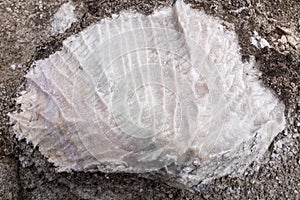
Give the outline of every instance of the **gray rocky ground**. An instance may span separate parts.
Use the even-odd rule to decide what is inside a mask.
[[[243,59],[246,60],[254,56],[262,73],[262,79],[266,86],[271,87],[286,106],[287,128],[275,138],[263,160],[251,164],[244,174],[239,178],[227,176],[217,179],[202,187],[200,192],[196,193],[178,189],[156,180],[147,179],[139,175],[125,174],[82,173],[56,173],[54,167],[39,153],[38,148],[34,148],[24,141],[18,141],[14,138],[10,129],[7,113],[17,109],[18,105],[13,100],[23,88],[24,75],[34,60],[44,58],[60,48],[62,40],[71,35],[80,31],[95,21],[126,9],[133,9],[145,14],[150,14],[155,9],[165,6],[170,6],[172,2],[161,0],[124,0],[120,1],[106,0],[73,0],[78,20],[64,33],[53,36],[49,34],[49,27],[54,14],[66,0],[0,0],[0,135],[0,199],[283,199],[300,199],[300,156],[299,152],[300,132],[300,95],[299,91],[300,83],[300,0],[276,0],[272,1],[264,0],[208,0],[188,1],[195,9],[203,9],[208,13],[233,24],[238,35]],[[271,47],[258,48],[250,42],[254,35],[255,30]]]

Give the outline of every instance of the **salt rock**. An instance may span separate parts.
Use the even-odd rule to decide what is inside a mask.
[[[90,171],[140,173],[158,173],[166,178],[186,187],[193,187],[217,177],[229,174],[238,175],[253,161],[259,159],[267,149],[273,139],[285,127],[284,107],[268,88],[264,87],[258,79],[259,72],[255,67],[254,61],[243,63],[239,52],[238,40],[235,32],[224,29],[221,21],[198,10],[194,10],[179,0],[173,7],[161,9],[149,16],[127,11],[112,19],[103,19],[64,41],[62,49],[45,59],[36,61],[36,66],[27,73],[27,91],[16,100],[20,103],[22,112],[10,114],[14,125],[14,132],[19,139],[24,138],[35,146],[61,171]]]

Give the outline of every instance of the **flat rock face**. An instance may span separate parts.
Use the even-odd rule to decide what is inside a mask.
[[[163,169],[179,183],[192,187],[200,182],[226,174],[235,174],[242,171],[249,163],[263,154],[273,139],[284,127],[284,107],[267,88],[264,88],[258,80],[259,73],[255,68],[255,62],[243,63],[240,58],[238,42],[234,32],[225,30],[220,21],[201,12],[191,9],[180,0],[173,7],[164,9],[148,16],[127,12],[111,19],[106,19],[92,25],[77,35],[71,37],[64,41],[62,49],[44,60],[36,61],[36,67],[27,74],[28,90],[16,100],[21,106],[22,112],[11,114],[17,136],[39,146],[40,151],[54,163],[60,171],[73,170],[98,170],[106,172],[127,172],[140,173],[157,171]]]

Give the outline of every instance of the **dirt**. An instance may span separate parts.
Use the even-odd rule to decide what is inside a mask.
[[[243,60],[255,59],[262,74],[261,78],[266,86],[272,88],[274,92],[286,105],[287,128],[276,137],[261,161],[252,163],[241,178],[227,176],[214,180],[208,185],[203,185],[200,192],[194,193],[172,187],[158,180],[147,179],[138,174],[114,174],[74,172],[70,173],[56,173],[53,165],[46,160],[35,147],[23,141],[17,141],[13,135],[7,114],[19,107],[13,100],[24,87],[24,75],[35,60],[44,58],[60,48],[63,40],[69,36],[78,32],[94,22],[126,9],[133,9],[146,15],[161,7],[169,6],[174,2],[166,1],[127,0],[117,1],[75,0],[76,12],[78,19],[65,33],[55,36],[50,36],[48,30],[51,18],[61,5],[68,1],[58,0],[6,0],[0,2],[0,139],[0,199],[280,199],[299,199],[300,181],[300,156],[299,152],[300,132],[300,46],[294,41],[300,38],[300,0],[276,0],[272,1],[262,0],[258,1],[250,0],[214,0],[188,1],[195,9],[204,9],[207,13],[220,18],[234,25],[234,29],[238,35]],[[254,31],[268,42],[271,48],[257,48],[251,43],[251,39],[254,35]]]

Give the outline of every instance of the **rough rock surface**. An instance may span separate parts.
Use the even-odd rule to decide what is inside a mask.
[[[145,14],[149,14],[156,8],[168,5],[173,2],[129,0],[119,1],[74,1],[78,21],[71,26],[65,33],[52,37],[47,31],[54,14],[65,1],[47,1],[39,0],[25,1],[9,0],[0,2],[0,41],[0,131],[0,156],[5,160],[9,160],[0,165],[1,180],[0,199],[148,199],[212,199],[286,198],[295,199],[299,198],[300,180],[300,167],[299,141],[300,117],[299,88],[300,78],[299,47],[300,29],[299,14],[300,4],[298,0],[276,1],[231,0],[219,1],[190,1],[193,7],[204,10],[208,13],[232,23],[239,36],[239,41],[242,48],[243,59],[248,59],[252,54],[260,64],[259,68],[262,72],[262,79],[266,85],[273,89],[286,106],[286,115],[288,119],[288,125],[285,131],[277,136],[263,159],[260,163],[254,163],[249,167],[241,178],[224,177],[215,180],[208,185],[202,187],[200,193],[192,193],[167,186],[158,180],[152,180],[144,178],[139,175],[91,173],[57,173],[41,154],[23,141],[19,142],[11,135],[7,114],[18,107],[12,99],[23,86],[23,75],[34,60],[44,58],[60,48],[62,40],[71,35],[80,31],[93,22],[125,9],[134,9]],[[255,36],[254,31],[272,47],[258,48],[251,43],[251,38]]]

